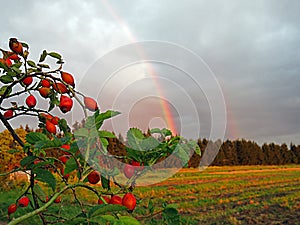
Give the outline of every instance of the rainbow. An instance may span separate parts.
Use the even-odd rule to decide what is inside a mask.
[[[132,32],[129,27],[124,20],[120,17],[116,11],[107,0],[102,0],[102,2],[106,9],[112,16],[120,25],[132,43],[133,42],[138,42],[137,37],[136,39],[134,35]],[[169,104],[166,100],[162,99],[161,98],[160,103],[165,120],[168,127],[172,132],[173,136],[174,135],[178,134],[177,129],[176,123],[173,117],[173,114]],[[157,92],[159,96],[165,96],[164,93],[163,89],[160,84],[159,81],[158,77],[151,64],[145,64],[146,68],[154,82]],[[144,53],[143,48],[139,48],[138,50],[141,55],[141,56],[145,56],[145,51]]]

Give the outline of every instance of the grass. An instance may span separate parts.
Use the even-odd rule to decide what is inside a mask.
[[[142,187],[137,187],[134,192],[137,197],[142,200],[133,215],[141,218],[147,214],[147,206],[150,198],[157,209],[161,207],[163,202],[176,205],[181,215],[182,224],[295,224],[299,224],[300,218],[300,166],[291,165],[289,166],[246,166],[224,167],[210,167],[200,173],[198,169],[184,169],[179,172],[167,180],[154,185]],[[0,221],[7,221],[6,214],[7,206],[12,202],[22,193],[22,189],[0,192]],[[51,213],[63,212],[71,217],[81,212],[72,205],[73,201],[70,196],[64,196],[62,204],[56,204],[48,210]],[[95,204],[97,200],[91,193],[81,189],[78,190],[80,198],[88,205]],[[39,219],[35,218],[23,224],[39,224]],[[16,216],[21,214],[30,209],[18,209]],[[150,220],[144,219],[142,224],[148,224]]]

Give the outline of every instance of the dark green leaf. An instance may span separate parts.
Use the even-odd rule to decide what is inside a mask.
[[[61,131],[63,131],[65,133],[70,132],[70,129],[68,125],[66,120],[64,119],[60,119],[59,122],[59,124],[58,124]]]
[[[178,225],[180,224],[180,216],[177,210],[178,209],[172,208],[167,207],[164,209],[162,214],[164,219],[167,223],[167,224]]]
[[[0,81],[5,84],[6,84],[10,83],[14,81],[13,77],[12,77],[8,75],[4,75],[0,77]]]
[[[27,43],[21,42],[22,46],[28,49],[29,47]]]
[[[38,198],[45,199],[46,197],[46,195],[42,188],[41,188],[39,184],[35,184],[33,188],[35,193],[36,194],[40,197]]]
[[[49,140],[47,136],[44,134],[37,132],[31,132],[27,134],[26,137],[26,141],[30,144],[34,145],[36,142],[40,141],[44,141]]]
[[[118,212],[127,210],[128,209],[124,206],[113,204],[102,204],[104,205],[100,205],[102,206],[100,207],[95,211],[91,214],[90,218],[93,218],[98,216],[101,215],[105,214],[110,213]]]
[[[99,215],[101,216],[94,217],[90,219],[90,222],[93,222],[99,224],[107,224],[107,222],[111,222],[108,224],[111,224],[116,221],[118,220],[113,216],[111,215]]]
[[[105,177],[101,175],[101,183],[103,188],[105,189],[109,189],[110,187],[110,181]]]
[[[73,157],[71,158],[68,160],[67,159],[66,166],[64,171],[64,175],[69,173],[77,169],[78,167],[76,162],[74,158]]]
[[[151,137],[147,137],[147,138],[142,140],[140,143],[140,148],[144,151],[152,150],[153,149],[157,147],[158,145],[159,147],[160,142],[156,139],[155,138],[150,136]]]
[[[145,138],[141,130],[140,130],[136,128],[130,128],[127,133],[127,139],[129,147],[136,150],[142,150],[140,144],[141,141]]]
[[[34,162],[33,161],[37,158],[34,156],[27,156],[21,160],[20,163],[21,167],[25,167],[30,164]]]
[[[154,211],[154,206],[152,200],[150,199],[148,204],[148,208],[151,215]]]
[[[47,51],[45,50],[44,49],[40,57],[39,62],[43,62],[45,59],[47,55]]]
[[[8,153],[13,154],[17,153],[21,153],[22,152],[18,149],[11,149],[7,151]]]
[[[48,54],[48,55],[54,58],[61,60],[61,55],[55,52],[51,52],[46,54]]]
[[[34,62],[30,60],[28,60],[27,63],[29,66],[37,68],[35,67],[37,67],[35,63],[36,62]]]
[[[56,184],[56,180],[53,174],[47,170],[41,169],[42,168],[37,168],[33,171],[35,175],[36,173],[35,179],[48,184],[49,186],[50,187],[51,187],[54,192],[55,190]]]

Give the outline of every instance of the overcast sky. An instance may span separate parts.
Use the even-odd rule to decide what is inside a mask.
[[[210,107],[219,103],[210,100],[206,89],[220,93],[215,86],[206,87],[204,81],[200,89],[190,75],[184,75],[180,68],[187,66],[193,67],[184,57],[172,65],[150,63],[127,66],[117,73],[101,90],[101,98],[99,92],[92,92],[98,87],[96,81],[102,81],[94,72],[109,53],[117,52],[120,47],[136,42],[152,40],[178,46],[199,56],[203,62],[203,68],[207,66],[221,89],[226,109],[225,113],[227,122],[225,137],[231,139],[244,138],[256,141],[261,144],[265,142],[290,143],[300,144],[300,1],[294,0],[284,1],[280,0],[224,1],[202,1],[198,0],[182,1],[171,0],[157,1],[133,0],[113,1],[81,1],[77,0],[67,1],[52,0],[44,1],[7,1],[1,3],[0,28],[0,46],[7,49],[9,37],[15,37],[30,44],[30,58],[36,60],[43,49],[62,53],[66,62],[63,69],[72,73],[81,85],[82,91],[99,99],[100,108],[107,109],[113,101],[117,109],[122,111],[122,102],[130,100],[130,96],[143,96],[131,107],[130,115],[119,122],[129,122],[128,126],[140,126],[144,128],[150,125],[167,125],[161,105],[161,99],[168,101],[178,130],[184,128],[197,129],[200,125],[200,137],[209,136],[212,129],[212,120],[219,124],[223,123],[222,118],[213,118]],[[150,70],[154,70],[160,79],[155,80]],[[201,83],[202,78],[199,74],[196,80]],[[198,121],[193,112],[194,108],[198,114]],[[111,96],[122,96],[116,100]],[[121,56],[117,55],[115,59],[119,60]],[[118,127],[118,131],[126,128]],[[124,120],[129,117],[130,122]],[[155,90],[156,95],[150,91]]]

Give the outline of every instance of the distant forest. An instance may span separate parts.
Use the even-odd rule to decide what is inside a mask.
[[[219,151],[211,165],[215,166],[236,165],[275,165],[296,164],[300,164],[300,145],[297,146],[291,143],[288,147],[285,143],[280,145],[272,143],[268,144],[266,143],[261,146],[259,146],[256,142],[242,139],[233,141],[227,140],[223,142]],[[109,140],[109,152],[114,155],[126,155],[125,147],[119,139],[115,138]],[[188,167],[199,167],[201,156],[194,153],[190,159],[188,163]],[[209,141],[206,139],[199,139],[198,144],[201,150],[202,155],[203,157],[204,152]],[[170,162],[170,165],[164,165],[164,167],[170,167],[173,165],[179,166],[180,161],[174,157]],[[122,139],[121,135],[120,137]]]

